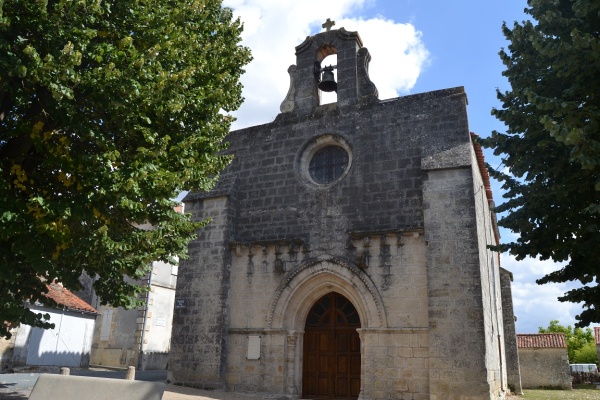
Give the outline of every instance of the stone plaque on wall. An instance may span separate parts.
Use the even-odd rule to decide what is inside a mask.
[[[261,337],[256,335],[250,335],[249,337],[248,335],[248,340],[247,359],[250,360],[256,360],[260,359],[260,353]]]

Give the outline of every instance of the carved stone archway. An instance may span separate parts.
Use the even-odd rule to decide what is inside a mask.
[[[360,316],[363,328],[387,328],[387,320],[381,297],[375,285],[363,271],[341,259],[324,257],[309,261],[291,271],[283,278],[272,299],[267,319],[267,326],[271,329],[285,329],[297,331],[302,331],[308,312],[316,300],[331,291],[335,291],[346,297],[355,305]]]
[[[302,361],[304,333],[304,329],[307,317],[313,305],[322,297],[331,292],[339,293],[353,304],[360,318],[361,324],[360,335],[362,329],[371,328],[387,328],[387,320],[381,297],[375,285],[367,275],[360,269],[342,259],[324,256],[318,259],[310,260],[287,274],[282,280],[272,299],[267,319],[268,329],[287,331],[285,371],[286,392],[290,397],[295,398],[299,395],[302,385]],[[361,339],[361,355],[364,351],[364,345]],[[361,366],[361,380],[365,376]]]

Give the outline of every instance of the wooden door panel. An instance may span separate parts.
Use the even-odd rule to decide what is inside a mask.
[[[360,320],[355,308],[345,297],[332,292],[317,301],[309,313],[305,326],[302,397],[308,399],[357,399],[360,393],[360,339],[356,329],[360,329]]]
[[[350,374],[356,374],[360,375],[361,370],[361,366],[360,359],[361,361],[360,354],[356,355],[351,355],[350,358]]]
[[[349,372],[348,369],[348,360],[347,362],[348,357],[345,355],[339,355],[338,353],[337,360],[337,374],[346,374]]]
[[[328,355],[320,355],[319,358],[319,365],[318,372],[321,373],[327,373],[329,369],[329,363],[330,363]]]
[[[350,346],[350,350],[351,352],[360,353],[360,338],[357,332],[355,331],[353,335],[351,337]]]
[[[331,344],[331,340],[330,333],[328,332],[321,332],[323,333],[319,333],[319,345],[318,350],[321,352],[329,352],[330,350]]]
[[[330,378],[328,377],[320,377],[319,379],[319,383],[317,395],[320,396],[328,396],[331,390],[330,389]]]
[[[348,350],[348,337],[349,335],[345,333],[337,333],[336,336],[336,347],[338,352],[342,353],[346,353]]]
[[[336,397],[347,397],[349,393],[348,381],[347,378],[343,377],[338,377],[336,380]]]
[[[317,367],[316,356],[311,354],[306,356],[306,360],[305,360],[307,367],[309,371],[315,371]]]
[[[351,379],[350,386],[350,395],[351,397],[356,398],[359,396],[360,392],[360,377],[356,378]]]
[[[306,392],[305,396],[309,396],[316,395],[317,393],[317,379],[314,377],[310,376],[305,378],[303,382],[304,386],[304,391]]]
[[[313,333],[312,335],[305,335],[304,338],[304,347],[305,351],[315,351],[317,350],[316,343],[316,337]]]

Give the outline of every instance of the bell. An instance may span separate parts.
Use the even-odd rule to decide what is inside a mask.
[[[323,72],[322,79],[318,86],[319,89],[325,92],[331,92],[336,91],[337,93],[337,84],[334,77],[333,69],[330,69],[326,68]]]

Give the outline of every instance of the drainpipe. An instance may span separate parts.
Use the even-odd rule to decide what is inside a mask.
[[[143,315],[142,329],[139,348],[138,361],[137,369],[142,371],[142,361],[143,355],[144,337],[147,324],[147,319],[149,304],[150,297],[151,293],[152,277],[154,269],[154,265],[152,263],[152,268],[149,273],[148,284],[148,288],[144,310]]]

